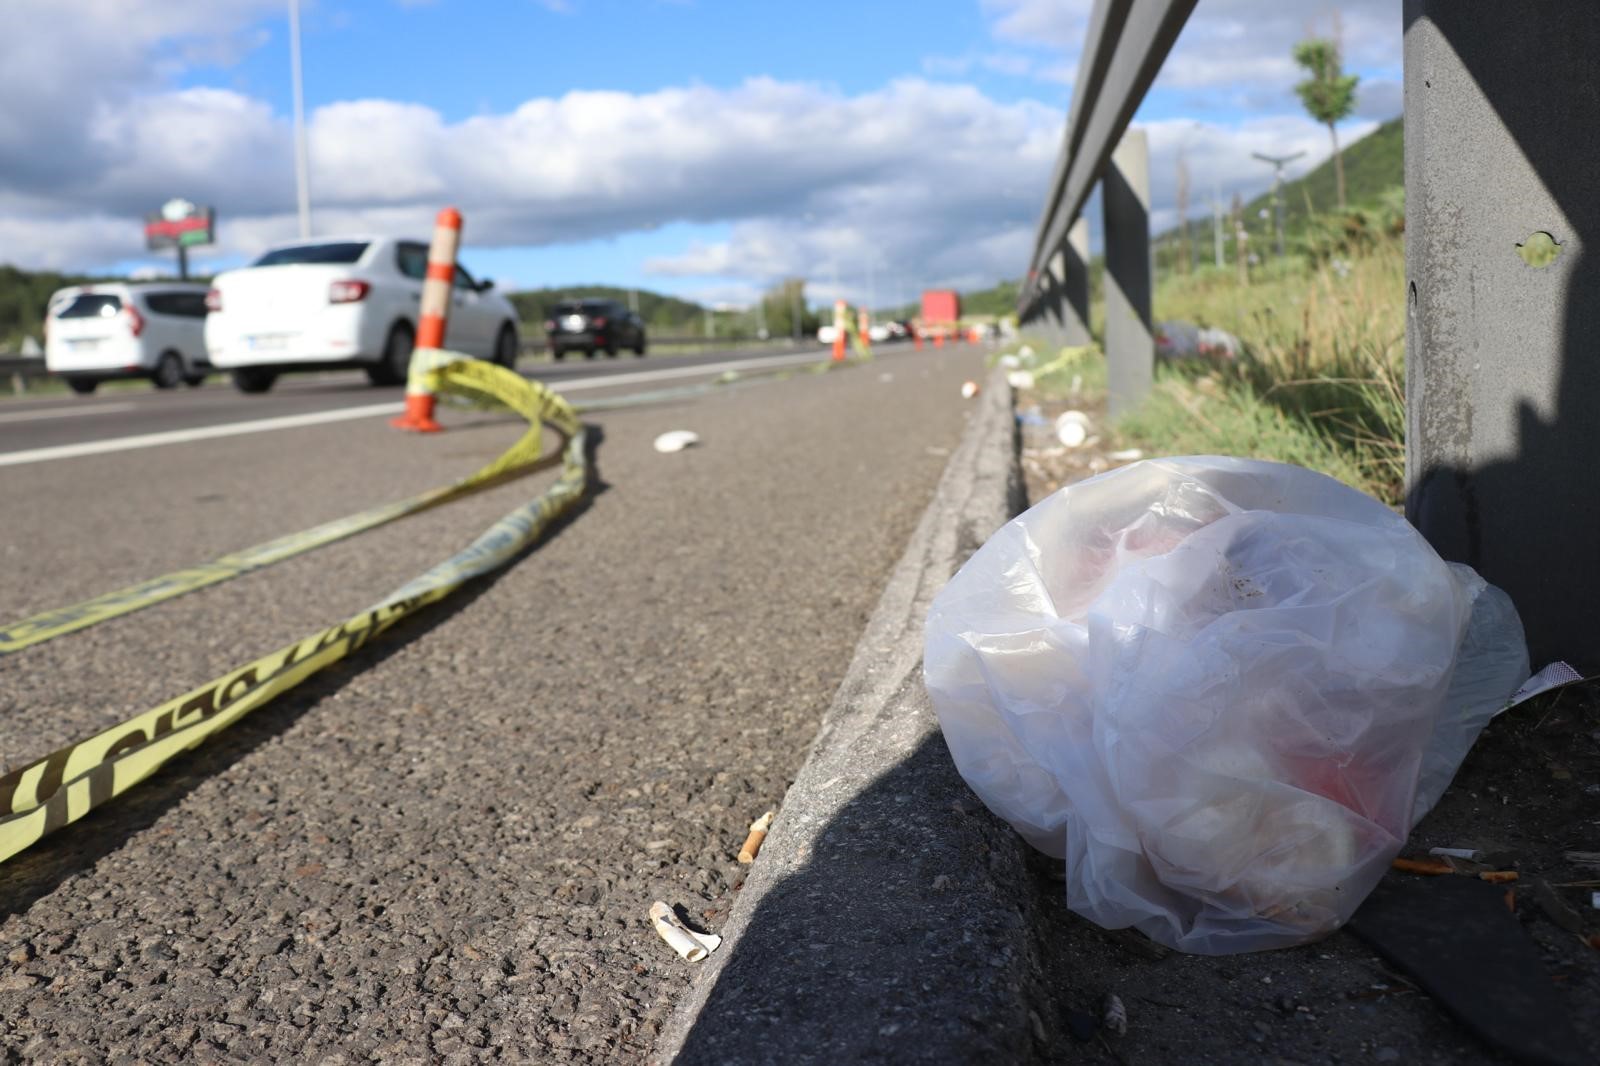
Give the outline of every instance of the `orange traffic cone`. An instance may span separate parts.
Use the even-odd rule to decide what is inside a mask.
[[[934,333],[934,348],[942,348],[944,345],[944,334],[941,330]]]
[[[390,421],[390,425],[394,428],[415,432],[429,433],[442,431],[443,427],[434,419],[434,414],[436,401],[434,395],[427,393],[412,393],[408,392],[405,397],[405,411],[403,415]]]
[[[836,331],[833,342],[832,349],[832,361],[838,362],[845,360],[845,339],[843,329]]]

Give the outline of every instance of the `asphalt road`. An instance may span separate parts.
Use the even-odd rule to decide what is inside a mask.
[[[661,898],[716,929],[745,871],[732,860],[751,819],[779,802],[849,661],[856,640],[964,425],[959,384],[982,366],[976,350],[887,353],[870,365],[594,415],[600,488],[588,506],[500,578],[475,585],[189,754],[125,796],[0,868],[0,1061],[641,1061],[685,980],[687,966],[651,933],[645,911]],[[506,417],[450,412],[439,437],[397,435],[376,417],[0,467],[0,612],[13,619],[455,479],[496,455],[519,431]],[[360,609],[459,547],[549,480],[543,473],[166,604],[0,659],[0,752],[13,766],[146,708]],[[256,399],[220,391],[88,401],[139,405],[101,415],[1,423],[0,453],[62,444],[238,418],[220,408],[319,410],[374,402],[373,390],[306,382]],[[651,439],[677,427],[698,431],[703,444],[679,454],[656,454]],[[672,367],[650,359],[617,363],[618,374]],[[574,383],[600,364],[554,367]],[[0,406],[0,414],[58,409],[31,402]],[[664,386],[635,380],[591,395]]]
[[[284,375],[269,393],[248,396],[233,389],[224,375],[214,375],[203,388],[160,392],[144,387],[103,391],[93,397],[62,396],[0,400],[0,466],[8,454],[83,442],[215,426],[266,419],[294,417],[401,404],[402,387],[373,388],[361,371],[339,371],[302,375]],[[575,403],[599,395],[686,382],[721,372],[727,365],[755,368],[813,361],[822,354],[815,346],[774,347],[692,355],[583,359],[575,356],[561,363],[525,363],[520,369],[529,376],[569,391]]]

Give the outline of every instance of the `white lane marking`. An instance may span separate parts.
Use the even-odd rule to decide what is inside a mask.
[[[797,355],[777,357],[764,357],[650,371],[626,373],[564,381],[560,379],[543,380],[540,382],[557,391],[573,391],[617,385],[638,383],[764,367],[778,367],[806,363],[816,363],[825,351],[820,350]]]
[[[337,410],[279,417],[189,429],[146,434],[0,454],[0,466],[10,466],[121,451],[323,424],[401,412],[403,403],[391,402]]]
[[[9,413],[0,413],[0,423],[12,423],[61,418],[82,417],[100,415],[135,409],[139,405],[128,402],[121,402],[98,405],[100,406],[66,409],[53,409],[41,411]]]
[[[33,449],[0,454],[0,467],[26,464],[256,433],[274,431],[400,413],[404,404],[392,402],[313,413],[278,417]],[[561,392],[573,391],[762,367],[777,367],[816,361],[818,353],[812,352],[793,356],[758,358],[685,367],[548,382],[548,386]]]

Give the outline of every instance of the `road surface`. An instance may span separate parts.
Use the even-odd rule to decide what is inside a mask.
[[[499,579],[478,584],[215,738],[120,799],[0,867],[0,1056],[59,1061],[641,1061],[686,978],[686,967],[648,928],[649,903],[665,899],[715,930],[744,874],[733,858],[751,818],[778,804],[844,671],[861,628],[963,428],[962,379],[979,376],[981,353],[964,348],[886,353],[870,365],[594,414],[600,487],[588,506]],[[377,416],[0,465],[0,602],[8,621],[455,479],[496,455],[519,431],[505,416],[447,411],[441,436],[398,435]],[[554,476],[546,472],[184,598],[0,659],[0,752],[13,766],[196,686],[240,663],[356,612],[463,544]],[[337,382],[291,382],[263,398],[223,390],[0,404],[0,455],[399,400],[397,394]],[[653,359],[547,368],[570,390],[590,376],[682,368]],[[575,389],[574,401],[707,379],[688,375]],[[701,446],[666,456],[650,448],[656,434],[681,427],[700,433]],[[132,404],[103,414],[17,420],[16,415]]]

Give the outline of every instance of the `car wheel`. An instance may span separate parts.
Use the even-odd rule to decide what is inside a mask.
[[[552,359],[557,362],[562,361],[567,353],[565,349],[559,348],[552,348]]]
[[[95,379],[76,377],[68,377],[66,382],[71,391],[80,395],[89,395],[95,392],[99,382]]]
[[[273,387],[277,377],[277,371],[264,367],[242,367],[232,371],[231,378],[234,387],[243,393],[252,394],[265,393]]]
[[[402,322],[392,328],[386,340],[380,362],[367,368],[368,379],[374,385],[387,386],[407,383],[412,353],[415,346],[414,333],[409,325]]]
[[[636,344],[633,350],[636,357],[642,357],[646,354],[647,348],[647,343],[645,334],[641,330]]]
[[[584,349],[584,354],[585,358],[591,360],[595,358],[597,353],[596,349],[591,347]]]
[[[165,390],[176,388],[183,381],[185,374],[182,359],[176,352],[168,351],[161,354],[150,378],[155,388]]]
[[[519,353],[517,336],[515,330],[508,324],[502,327],[496,342],[494,362],[503,367],[510,370],[515,370]]]

